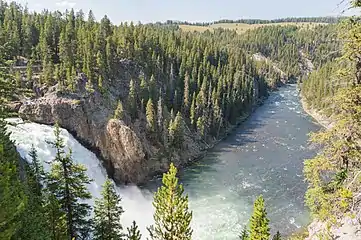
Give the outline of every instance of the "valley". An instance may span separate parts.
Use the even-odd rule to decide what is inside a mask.
[[[120,18],[114,14],[96,18],[98,7],[85,13],[78,8],[67,8],[68,2],[56,4],[55,10],[36,11],[20,3],[0,0],[0,240],[11,240],[192,240],[271,240],[331,240],[335,239],[360,240],[361,204],[361,51],[361,20],[360,16],[314,17],[292,17],[269,20],[256,19],[220,20],[209,22],[192,22],[167,20],[142,23],[127,21],[116,23],[110,20]],[[353,11],[361,10],[361,0],[342,1]]]

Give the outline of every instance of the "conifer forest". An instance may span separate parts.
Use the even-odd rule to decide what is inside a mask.
[[[224,149],[233,147],[227,142],[257,110],[268,112],[271,120],[277,110],[267,108],[273,104],[273,96],[289,86],[297,88],[292,101],[300,102],[301,108],[324,126],[309,134],[310,128],[300,134],[309,136],[309,143],[295,144],[301,149],[308,144],[314,146],[312,156],[301,160],[301,169],[296,163],[292,166],[302,173],[298,184],[305,184],[301,197],[306,207],[307,223],[291,231],[277,226],[275,216],[277,211],[268,191],[257,190],[257,194],[249,197],[251,211],[238,213],[248,220],[238,222],[239,229],[228,226],[242,240],[318,239],[327,240],[337,239],[336,230],[345,219],[352,219],[356,227],[360,227],[361,217],[361,31],[361,0],[344,1],[354,14],[337,17],[291,17],[272,20],[252,19],[227,19],[210,22],[177,21],[173,20],[151,23],[129,22],[113,23],[108,16],[96,18],[92,10],[38,11],[29,10],[27,5],[0,0],[0,240],[184,240],[197,239],[198,215],[192,203],[195,194],[189,183],[185,184],[185,169],[192,165],[203,164],[209,153],[220,144]],[[159,179],[157,188],[152,194],[152,222],[143,229],[134,217],[131,225],[125,225],[122,220],[125,213],[132,214],[132,209],[127,209],[119,186],[135,185],[141,188],[153,179]],[[52,151],[38,148],[36,141],[25,155],[22,147],[13,136],[12,129],[21,127],[10,120],[20,118],[25,122],[52,126],[51,142],[44,137],[43,145],[48,144]],[[99,167],[79,163],[77,151],[61,133],[64,128],[99,159]],[[101,184],[86,171],[94,167],[105,168],[106,181]],[[248,129],[249,140],[245,136],[238,141],[240,153],[243,144],[251,144],[253,129]],[[277,119],[277,124],[282,121],[293,129],[298,129],[297,119]],[[262,159],[254,147],[246,150],[247,155],[256,156],[252,168]],[[87,186],[92,184],[101,185],[96,198]],[[346,232],[348,240],[361,239],[356,233]],[[232,239],[225,237],[208,235],[208,239]],[[241,32],[233,28],[244,26],[248,28]],[[299,194],[287,187],[288,194]],[[325,227],[312,228],[316,222]],[[231,162],[232,156],[226,155],[226,161]],[[276,169],[273,174],[284,174]],[[249,187],[242,182],[243,189]],[[214,177],[221,182],[225,179]]]

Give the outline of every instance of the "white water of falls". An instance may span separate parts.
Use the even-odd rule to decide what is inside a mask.
[[[46,171],[50,171],[50,164],[55,155],[55,150],[48,142],[54,141],[55,137],[53,132],[54,128],[50,126],[33,123],[25,123],[20,119],[8,119],[8,122],[17,123],[17,126],[8,125],[8,129],[11,133],[10,137],[15,143],[18,151],[23,158],[29,159],[28,155],[33,144],[36,149],[39,159],[43,164]],[[144,190],[140,190],[137,186],[117,186],[116,189],[122,200],[121,204],[125,212],[121,218],[124,231],[135,220],[139,227],[143,237],[147,237],[146,227],[152,224],[153,220],[152,216],[154,211],[151,202],[152,202],[153,194]],[[87,167],[87,175],[94,181],[87,187],[94,198],[89,203],[93,205],[95,197],[99,199],[103,184],[107,177],[106,172],[96,155],[84,147],[65,129],[61,129],[61,136],[64,140],[66,147],[71,148],[73,152],[72,156],[74,161],[78,163],[83,164]]]
[[[320,128],[312,122],[303,112],[299,102],[296,85],[282,87],[276,92],[271,94],[267,101],[254,112],[251,117],[231,134],[228,138],[221,142],[203,158],[179,172],[180,181],[184,186],[189,198],[189,207],[193,212],[192,227],[193,231],[192,240],[236,240],[243,227],[248,221],[252,213],[254,201],[261,193],[264,197],[270,222],[270,227],[273,234],[279,230],[284,237],[309,223],[309,215],[304,203],[304,195],[308,185],[304,184],[302,171],[304,159],[309,159],[316,155],[317,149],[307,144],[308,137],[306,133],[316,131]],[[117,190],[123,200],[122,205],[125,211],[122,217],[122,223],[124,228],[128,227],[134,219],[137,223],[143,235],[142,239],[146,239],[147,235],[146,227],[153,224],[153,211],[152,203],[153,193],[160,184],[160,178],[147,183],[144,190],[134,186],[118,186]],[[24,123],[14,127],[10,125],[11,136],[16,142],[19,152],[26,158],[32,143],[37,148],[39,156],[42,161],[51,161],[54,157],[54,148],[45,142],[54,140],[53,127],[32,123]],[[106,178],[106,173],[97,157],[74,139],[66,130],[62,130],[62,135],[68,147],[72,148],[74,160],[85,165],[88,170],[87,174],[95,181],[88,187],[94,197],[99,197],[102,185]],[[20,119],[14,119],[10,121],[22,123]],[[47,162],[44,167],[49,171],[49,166]]]

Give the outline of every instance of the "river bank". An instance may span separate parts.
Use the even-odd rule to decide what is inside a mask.
[[[254,200],[261,194],[265,197],[270,224],[273,235],[278,229],[284,237],[308,224],[309,220],[308,212],[304,205],[303,197],[306,190],[302,174],[303,160],[315,155],[314,149],[307,145],[307,133],[320,129],[303,112],[300,104],[295,85],[286,85],[270,95],[261,106],[255,108],[252,114],[240,120],[238,127],[229,128],[229,135],[207,152],[204,157],[196,161],[190,166],[180,169],[179,178],[189,197],[190,208],[193,212],[193,219],[194,239],[201,240],[217,239],[222,240],[236,240],[252,213]],[[154,191],[161,185],[161,179],[156,179],[141,188],[133,185],[118,185],[117,190],[122,198],[122,202],[125,212],[122,218],[125,226],[130,225],[134,219],[137,223],[144,237],[148,234],[146,228],[153,223],[153,211],[152,203]],[[11,127],[12,137],[22,155],[26,157],[33,143],[36,148],[42,161],[48,161],[54,157],[54,149],[46,142],[54,138],[51,126],[32,123],[27,123]],[[84,164],[87,168],[87,173],[94,181],[89,188],[94,197],[99,197],[100,187],[107,176],[99,158],[83,146],[68,132],[63,129],[62,136],[66,141],[66,145],[73,149],[73,157],[76,162]]]
[[[300,96],[300,100],[303,110],[310,116],[319,124],[323,127],[327,129],[332,127],[332,124],[331,119],[323,114],[322,115],[322,111],[319,111],[312,108],[308,104],[303,96]]]
[[[261,194],[265,197],[272,234],[279,230],[283,236],[287,236],[298,229],[309,224],[308,212],[304,205],[303,197],[306,190],[302,174],[303,160],[314,156],[314,149],[307,144],[307,133],[311,131],[317,131],[320,127],[314,123],[302,112],[295,85],[287,85],[271,93],[268,99],[237,127],[232,130],[229,135],[209,150],[205,156],[184,169],[180,169],[179,177],[189,197],[190,206],[194,214],[194,239],[201,240],[215,239],[236,240],[251,216],[254,200]],[[161,183],[161,179],[159,179],[144,188],[153,192]]]
[[[252,106],[252,110],[248,112],[244,115],[239,117],[234,125],[229,125],[225,130],[225,131],[219,138],[215,139],[209,143],[207,143],[207,148],[203,149],[201,154],[194,156],[192,160],[182,165],[182,167],[186,167],[191,165],[195,163],[206,156],[208,152],[215,148],[219,143],[223,141],[238,128],[247,120],[249,119],[253,112],[254,113],[258,108],[258,107],[262,106],[264,103],[268,98],[269,97],[263,97],[259,99],[258,99],[256,103]]]
[[[307,240],[334,239],[343,240],[357,240],[361,239],[361,227],[359,223],[359,219],[361,219],[360,213],[354,212],[349,212],[348,216],[338,219],[336,223],[332,226],[329,226],[329,223],[321,221],[317,219],[313,219],[313,221],[307,226],[308,236],[304,239]],[[330,129],[332,127],[333,123],[330,117],[325,116],[322,112],[314,109],[309,106],[303,96],[300,96],[300,101],[304,111],[315,120],[315,121],[326,129]],[[351,217],[352,215],[357,217]]]

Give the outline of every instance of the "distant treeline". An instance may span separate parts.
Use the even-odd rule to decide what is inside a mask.
[[[224,23],[234,23],[255,24],[269,24],[273,23],[292,22],[306,22],[327,23],[336,23],[345,18],[343,17],[291,17],[289,18],[284,18],[271,20],[253,19],[240,19],[236,20],[224,19],[212,22],[190,22],[186,21],[168,20],[166,22],[160,23],[162,22],[157,22],[157,24],[164,25],[187,25],[204,26],[208,26],[213,24]]]

